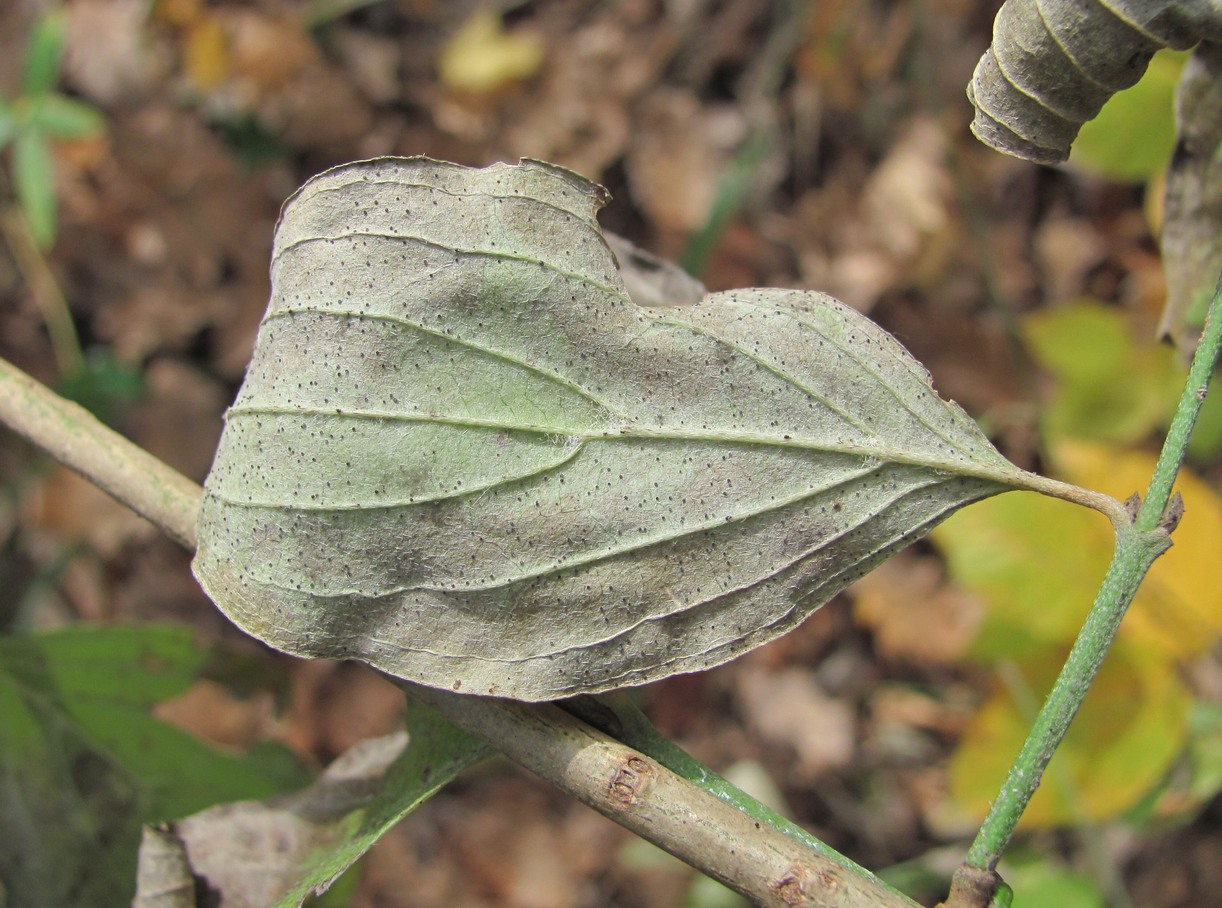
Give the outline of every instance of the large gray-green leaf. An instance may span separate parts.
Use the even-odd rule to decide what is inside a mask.
[[[631,685],[719,664],[790,629],[836,592],[967,502],[1034,481],[998,455],[966,413],[936,397],[927,374],[890,336],[851,309],[820,293],[761,289],[715,294],[692,306],[644,309],[630,301],[594,218],[605,192],[567,170],[537,162],[477,170],[416,158],[366,161],[331,170],[306,184],[285,206],[275,241],[272,297],[243,388],[231,410],[202,505],[195,572],[208,593],[238,625],[274,646],[303,655],[361,658],[399,677],[460,691],[538,700]]]
[[[1082,124],[1096,116],[1111,95],[1138,82],[1154,52],[1164,47],[1187,49],[1204,39],[1222,39],[1222,13],[1216,0],[1008,0],[997,13],[992,45],[979,62],[967,92],[977,111],[971,129],[983,141],[998,150],[1036,162],[1050,164],[1064,161]]]

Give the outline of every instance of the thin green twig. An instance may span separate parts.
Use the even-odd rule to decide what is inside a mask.
[[[0,228],[18,267],[44,320],[56,364],[61,377],[68,377],[81,373],[84,368],[84,358],[79,340],[66,299],[31,231],[26,216],[20,209],[13,207],[0,213]]]
[[[1222,345],[1222,280],[1212,300],[1201,341],[1191,365],[1186,385],[1146,494],[1130,526],[1118,525],[1114,557],[1090,612],[1062,670],[971,847],[966,863],[969,867],[992,871],[997,865],[1052,756],[1065,735],[1117,633],[1120,623],[1140,584],[1155,559],[1170,546],[1170,536],[1182,507],[1178,498],[1170,495]]]

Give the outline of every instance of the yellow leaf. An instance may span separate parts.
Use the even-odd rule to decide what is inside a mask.
[[[1165,774],[1185,743],[1190,696],[1167,661],[1136,646],[1118,643],[1104,664],[1066,738],[1050,765],[1040,788],[1023,817],[1022,824],[1028,828],[1106,820],[1134,806]],[[951,762],[951,794],[956,804],[964,813],[981,819],[1023,741],[1043,692],[1050,688],[1057,668],[1053,659],[1022,665],[1018,690],[997,689],[971,722]]]
[[[1021,658],[1046,652],[1051,647],[1063,647],[1076,636],[1106,570],[1115,539],[1108,523],[1098,515],[1076,506],[1031,493],[1011,493],[972,505],[955,515],[930,535],[946,556],[953,581],[981,599],[985,606],[980,628],[970,647],[970,655],[984,661]]]
[[[1176,486],[1185,500],[1185,514],[1173,537],[1173,547],[1156,561],[1139,590],[1121,629],[1121,636],[1133,643],[1157,651],[1169,659],[1185,659],[1207,651],[1222,633],[1222,585],[1218,581],[1218,557],[1222,550],[1222,497],[1188,469],[1181,470]],[[1124,498],[1136,490],[1144,490],[1154,469],[1155,457],[1143,452],[1120,451],[1099,445],[1063,442],[1053,449],[1053,461],[1060,475],[1071,482]]]
[[[1049,825],[1112,817],[1134,805],[1164,774],[1184,745],[1191,696],[1178,680],[1176,662],[1206,652],[1222,632],[1222,589],[1216,580],[1216,560],[1222,548],[1222,498],[1189,471],[1182,471],[1178,484],[1186,503],[1186,513],[1174,536],[1175,545],[1155,563],[1130,608],[1119,637],[1023,823]],[[932,536],[945,552],[953,579],[985,601],[987,613],[972,653],[991,662],[1021,666],[1027,689],[1025,699],[1015,690],[996,690],[970,725],[952,762],[952,794],[960,809],[981,816],[1023,740],[1039,702],[1050,687],[1098,587],[1115,542],[1107,525],[1086,511],[1024,493],[983,502],[956,515]],[[1061,440],[1052,447],[1051,462],[1061,478],[1123,498],[1147,484],[1156,464],[1153,455],[1101,445]]]
[[[1031,656],[1045,647],[1071,644],[1093,599],[1114,549],[1114,536],[1105,521],[1084,509],[1028,493],[1012,493],[965,508],[932,533],[931,539],[944,551],[953,580],[985,601],[986,609],[980,630],[970,649],[973,656],[986,661]],[[1157,560],[1139,591],[1121,628],[1121,636],[1159,652],[1166,659],[1186,659],[1208,650],[1222,633],[1222,585],[1217,582],[1216,560],[1222,549],[1222,498],[1187,469],[1181,471],[1178,486],[1184,496],[1186,510],[1170,551]],[[1063,440],[1053,446],[1050,458],[1060,478],[1122,498],[1145,487],[1154,469],[1154,456],[1103,445]]]
[[[535,36],[505,32],[499,13],[489,8],[481,8],[471,15],[446,42],[439,56],[439,75],[443,84],[452,89],[476,93],[491,92],[511,82],[528,78],[536,73],[544,61],[544,46]]]
[[[201,8],[202,0],[157,0],[153,5],[151,14],[156,21],[179,27],[187,27],[201,16]]]
[[[204,15],[195,19],[189,26],[185,36],[184,57],[184,70],[192,83],[199,91],[207,91],[214,88],[224,80],[231,68],[231,58],[228,40],[220,20],[213,16]]]

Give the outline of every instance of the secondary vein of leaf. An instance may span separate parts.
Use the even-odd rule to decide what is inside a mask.
[[[455,334],[431,328],[418,322],[388,313],[364,313],[345,310],[331,310],[306,307],[286,307],[264,317],[265,324],[278,318],[299,314],[320,314],[371,321],[379,321],[404,327],[486,355],[533,373],[577,394],[621,420],[627,416],[587,389],[564,376],[523,360],[504,351],[481,345]]]
[[[429,328],[418,322],[388,313],[371,313],[348,310],[330,310],[311,307],[286,307],[266,316],[265,321],[296,313],[332,313],[341,317],[383,321],[404,326],[492,356],[533,372],[557,383],[623,419],[625,415],[570,379],[501,351],[477,344],[456,334]],[[415,235],[396,235],[373,232],[348,231],[338,236],[318,236],[304,238],[282,248],[278,254],[307,243],[363,236],[415,242],[453,254],[487,257],[538,266],[560,277],[580,283],[605,293],[634,308],[634,304],[626,294],[585,275],[567,271],[538,258],[482,249],[462,249]],[[863,433],[878,438],[877,433],[831,400],[773,361],[732,340],[688,321],[659,314],[656,310],[647,310],[647,316],[651,321],[705,336],[737,352],[823,405],[837,416]],[[829,336],[818,324],[802,317],[799,312],[740,301],[743,305],[774,315],[793,318],[861,367],[879,387],[931,433],[953,449],[959,449],[960,444],[915,407],[882,375],[865,359],[856,354],[846,345]]]
[[[596,219],[576,211],[539,198],[532,195],[495,193],[491,191],[461,192],[426,183],[408,181],[404,180],[360,179],[347,183],[316,188],[311,197],[338,192],[347,192],[353,185],[366,186],[391,186],[421,189],[458,199],[468,198],[513,200],[533,203],[579,219],[587,225],[597,229]]]
[[[730,348],[809,396],[826,407],[850,425],[869,436],[877,438],[877,434],[865,424],[834,403],[830,399],[803,383],[771,360],[767,359],[738,343],[692,323],[664,316],[653,316],[658,322],[684,328],[694,333],[708,337]]]
[[[545,260],[516,253],[474,248],[461,248],[414,234],[392,234],[369,231],[350,230],[338,235],[316,235],[302,238],[280,247],[275,256],[276,261],[286,252],[309,244],[364,237],[383,239],[402,242],[411,241],[452,254],[491,258],[534,265],[562,277],[584,284],[614,297],[631,306],[636,306],[625,292],[602,283],[587,275],[567,271]],[[600,243],[607,248],[600,234],[595,234]],[[348,313],[356,316],[360,313]]]
[[[677,615],[708,607],[710,603],[753,589],[779,576],[853,532],[919,489],[909,489],[855,523],[803,550],[767,572],[737,585],[685,603],[672,599],[673,604],[679,607],[644,616],[604,637],[531,655],[531,659],[546,658],[589,649],[622,639],[646,624],[673,619]],[[788,609],[767,624],[737,636],[729,636],[707,652],[733,645],[752,633],[782,623],[798,609],[802,600],[831,585],[836,586],[838,578],[849,576],[874,555],[922,533],[905,531],[894,535],[878,549],[862,553],[856,560],[830,575],[805,597],[795,597]],[[570,561],[545,570],[500,581],[492,587],[525,581],[627,555],[647,545],[600,553],[594,557]],[[450,653],[393,643],[397,649],[422,652],[447,658],[472,657],[472,653]],[[441,592],[434,587],[416,586],[382,591],[377,596],[395,595],[423,590]],[[526,660],[514,658],[495,658],[476,656],[482,663],[513,664]],[[922,528],[939,521],[953,505],[949,505],[920,525]],[[327,595],[364,595],[360,589]],[[298,592],[280,584],[268,583],[273,587],[291,592]],[[468,590],[489,588],[482,585],[463,588]],[[378,640],[387,645],[391,641]]]
[[[870,475],[880,473],[883,465],[877,462],[832,483],[813,488],[808,488],[784,498],[767,502],[735,515],[710,518],[645,538],[636,538],[627,544],[608,545],[566,558],[549,565],[531,568],[522,573],[491,578],[487,581],[462,584],[460,588],[469,591],[498,588],[509,584],[527,581],[627,556],[653,546],[728,526],[746,522],[815,497],[828,495],[835,489],[861,483]],[[784,566],[793,564],[865,525],[905,498],[946,483],[949,478],[931,475],[924,482],[902,490],[884,500],[880,498],[878,505],[824,539]],[[351,508],[300,507],[246,502],[219,495],[210,490],[208,494],[230,506],[253,510],[297,510],[314,512],[330,510],[347,510]],[[425,590],[444,594],[447,588],[419,584],[381,590],[372,595],[385,596]],[[336,596],[363,596],[372,594],[359,588],[333,590],[323,595]],[[293,592],[301,592],[269,580],[259,580],[267,585]],[[382,503],[367,510],[385,510],[393,506]],[[410,508],[413,503],[405,503],[397,507]],[[468,497],[464,494],[444,497]]]
[[[811,330],[856,363],[865,371],[899,404],[929,430],[931,434],[947,443],[952,449],[959,449],[960,444],[931,422],[898,392],[892,383],[873,368],[870,361],[854,353],[851,348],[830,336],[815,323],[802,317],[799,312],[774,309],[770,311],[791,317]],[[919,367],[921,373],[912,375],[913,379],[922,383],[931,395],[935,394],[923,367]],[[910,363],[901,357],[898,363],[913,373]],[[939,399],[937,403],[941,406],[952,406],[944,403]],[[978,430],[973,422],[971,428]]]
[[[829,576],[827,580],[813,588],[804,596],[794,597],[789,608],[773,620],[722,644],[707,649],[693,658],[704,665],[717,651],[741,645],[744,650],[749,647],[748,640],[753,636],[764,634],[771,640],[770,630],[793,620],[794,613],[800,609],[803,601],[813,596],[822,596],[827,588],[841,589],[854,579],[852,575],[868,557],[867,555]],[[940,521],[946,515],[944,510],[921,524],[921,528],[910,534],[906,533],[894,538],[883,549],[923,535],[925,528]],[[627,686],[633,683],[630,679],[644,672],[652,672],[654,665],[644,669],[632,669],[607,680]],[[693,656],[671,658],[660,664],[671,665],[678,663],[692,664]],[[434,655],[449,655],[428,651]],[[511,662],[514,660],[485,660]]]
[[[765,444],[792,444],[794,440],[719,429],[716,436],[661,434],[674,431],[632,425],[630,418],[605,400],[564,376],[497,349],[478,344],[459,335],[427,327],[418,322],[388,313],[366,313],[305,307],[279,309],[265,318],[265,322],[296,314],[317,313],[396,324],[487,355],[524,369],[556,383],[602,408],[622,423],[618,434],[631,434],[637,437],[664,437],[685,440],[725,440]],[[398,419],[551,434],[563,434],[585,438],[600,438],[615,434],[609,431],[590,433],[568,428],[507,424],[494,421],[467,419],[436,414],[408,414],[346,410],[339,415],[335,409],[283,408],[262,407],[249,410],[291,413],[297,411],[375,419]],[[825,406],[851,426],[877,439],[877,433],[769,360],[726,338],[691,323],[650,313],[653,320],[705,336],[742,354]],[[1007,481],[1003,477],[1011,475],[1001,470],[972,473],[963,460],[907,457],[885,448],[848,445],[828,446],[804,443],[794,445],[816,450],[880,457],[897,462],[927,466]],[[816,324],[797,319],[864,368],[906,411],[913,414],[933,435],[958,451],[959,445],[912,408],[883,378],[841,344],[826,335]],[[797,316],[785,310],[769,309],[773,314]],[[234,407],[231,412],[247,409]]]
[[[691,525],[680,532],[635,541],[629,545],[611,546],[525,573],[500,577],[490,582],[464,584],[461,588],[466,591],[493,589],[595,564],[613,559],[618,559],[661,543],[696,534],[727,525],[725,520],[712,520],[705,523]],[[687,611],[709,602],[756,586],[792,567],[879,516],[898,501],[915,491],[910,489],[867,514],[860,520],[823,539],[771,570],[746,582],[686,604],[675,602],[680,607],[659,615],[645,616],[629,627],[608,636],[605,640],[612,640],[629,630],[655,619]],[[751,511],[734,518],[733,523],[741,523],[773,510],[800,502],[804,499],[860,479],[861,474],[841,481],[824,489],[809,491],[786,500],[770,503],[768,507]],[[392,587],[373,594],[379,597],[422,591],[442,593],[449,589],[423,584],[410,586]],[[367,591],[354,588],[327,592],[327,596],[370,595]],[[271,587],[290,592],[301,592],[298,588],[271,581],[260,581]],[[923,485],[919,489],[928,489],[930,485]]]

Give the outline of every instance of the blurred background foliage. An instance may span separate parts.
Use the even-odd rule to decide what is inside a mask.
[[[660,0],[496,2],[413,0],[20,0],[0,8],[0,354],[53,385],[192,478],[203,479],[265,303],[271,234],[280,202],[306,177],[335,163],[377,154],[424,154],[474,165],[529,155],[570,166],[613,190],[605,225],[701,274],[710,287],[801,286],[830,291],[892,330],[1017,463],[1123,497],[1144,485],[1185,370],[1153,337],[1165,286],[1156,252],[1162,175],[1175,140],[1170,94],[1183,56],[1159,54],[1146,78],[1085,127],[1067,169],[1050,171],[1000,157],[970,140],[964,88],[999,3],[860,0]],[[139,822],[175,817],[213,802],[289,791],[356,742],[403,726],[399,693],[361,666],[297,662],[262,650],[227,627],[190,579],[186,555],[106,497],[4,434],[0,442],[0,877],[10,905],[114,904],[129,896]],[[715,672],[669,680],[639,693],[656,724],[707,763],[736,772],[831,844],[929,900],[940,895],[1070,643],[1110,556],[1111,535],[1098,516],[1016,493],[969,508],[778,642]],[[1214,559],[1222,543],[1222,404],[1213,392],[1194,441],[1184,521],[1131,611],[1116,648],[1027,819],[1025,837],[1004,868],[1022,906],[1201,906],[1217,893],[1222,742],[1221,604]],[[728,897],[581,808],[492,762],[444,791],[384,839],[330,901],[355,905],[718,905]]]

